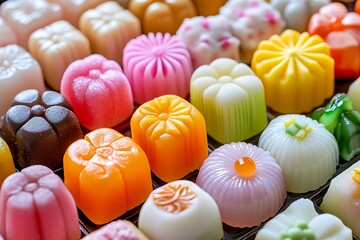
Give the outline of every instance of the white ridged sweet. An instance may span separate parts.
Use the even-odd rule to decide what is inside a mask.
[[[281,115],[272,120],[267,127],[262,133],[260,137],[258,146],[263,149],[269,151],[281,167],[285,177],[287,191],[297,193],[302,193],[317,189],[328,181],[336,171],[336,167],[339,161],[339,149],[335,138],[323,125],[312,119],[304,115],[296,114]],[[294,118],[296,122],[307,125],[312,130],[301,140],[286,133],[285,123]]]
[[[204,162],[199,172],[196,183],[214,198],[219,207],[223,222],[231,226],[238,227],[248,227],[257,226],[276,214],[283,204],[286,196],[285,184],[283,175],[281,169],[269,152],[262,150],[254,145],[243,142],[239,142],[224,145],[214,150]],[[238,174],[234,166],[235,162],[244,157],[250,157],[254,162],[256,166],[256,173],[251,177],[244,177]]]

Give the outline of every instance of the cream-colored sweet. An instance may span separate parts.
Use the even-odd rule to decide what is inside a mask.
[[[353,82],[351,84],[348,88],[348,90],[347,94],[351,101],[352,101],[353,109],[359,112],[360,112],[360,77]]]
[[[5,47],[0,48],[0,116],[4,115],[11,105],[13,98],[20,92],[27,89],[36,89],[41,92],[45,90],[45,86],[40,66],[36,60],[25,50],[21,46],[15,45],[8,45]]]
[[[139,217],[138,227],[143,233],[151,239],[162,240],[217,240],[222,239],[224,233],[219,210],[213,198],[193,182],[185,180],[180,180],[171,182],[156,189],[151,193],[141,209]]]
[[[123,51],[126,45],[131,39],[135,38],[141,34],[141,25],[139,19],[131,12],[121,7],[120,5],[113,1],[109,1],[99,5],[95,8],[87,11],[81,15],[79,27],[89,40],[91,45],[92,53],[100,54],[108,59],[113,60],[122,65]]]
[[[352,240],[352,230],[346,227],[340,219],[333,215],[329,214],[323,214],[319,215],[315,210],[313,202],[308,199],[300,198],[294,202],[284,211],[273,218],[262,227],[256,235],[255,240],[276,240],[283,239],[289,240],[304,239],[311,240],[309,239],[334,240]]]
[[[0,47],[2,47],[11,44],[16,44],[17,42],[17,38],[14,32],[8,24],[4,21],[2,17],[0,17],[0,37],[1,35],[0,42]]]
[[[339,150],[337,142],[334,136],[321,124],[307,116],[296,114],[281,115],[272,120],[262,133],[259,140],[258,146],[263,149],[271,152],[273,156],[280,166],[284,174],[287,191],[297,193],[302,193],[317,189],[328,181],[336,171],[336,167],[339,161]]]
[[[63,19],[63,13],[62,9],[59,4],[54,3],[50,3],[45,0],[13,0],[11,1],[5,1],[1,6],[0,10],[0,14],[13,30],[17,36],[18,44],[24,48],[28,50],[28,39],[32,32],[47,25],[51,23]]]
[[[329,213],[335,215],[341,219],[344,223],[346,225],[351,228],[354,233],[357,237],[360,237],[360,161],[358,161],[339,175],[332,180],[328,190],[324,197],[320,207],[324,212]]]
[[[61,7],[63,10],[63,15],[65,20],[69,22],[73,25],[78,28],[79,26],[79,20],[82,14],[86,11],[90,9],[94,8],[100,4],[107,1],[108,0],[48,0],[49,2],[58,3]]]
[[[60,85],[63,74],[69,65],[76,60],[84,58],[91,54],[90,43],[83,33],[78,30],[65,20],[60,20],[35,31],[30,35],[29,42],[29,51],[32,55],[40,64],[45,80],[49,87],[56,91],[60,91]]]

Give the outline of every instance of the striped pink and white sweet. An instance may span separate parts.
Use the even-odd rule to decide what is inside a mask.
[[[269,152],[255,146],[249,143],[241,142],[226,144],[214,150],[204,162],[199,172],[196,183],[213,197],[218,205],[220,210],[222,221],[230,226],[239,227],[250,227],[257,226],[276,214],[283,205],[286,195],[285,180],[281,169]]]
[[[230,29],[230,24],[225,18],[218,16],[213,16],[205,17],[201,16],[185,19],[181,26],[179,28],[176,34],[185,44],[189,50],[192,59],[193,67],[196,68],[202,65],[209,64],[214,60],[218,58],[230,58],[240,62],[239,48],[240,44],[240,40],[231,34]]]
[[[175,36],[169,34],[155,33],[150,33],[147,35],[142,35],[130,41],[125,47],[123,55],[123,66],[125,75],[128,77],[132,90],[135,102],[141,104],[160,96],[167,94],[175,94],[184,98],[188,96],[190,89],[190,79],[192,72],[192,68],[190,55],[185,45]]]
[[[241,41],[240,50],[241,60],[245,63],[250,63],[254,52],[261,41],[266,39],[275,34],[280,34],[283,30],[285,26],[285,22],[282,18],[278,10],[268,3],[262,0],[233,0],[227,2],[224,6],[220,8],[220,15],[226,17],[231,24],[231,33]]]
[[[79,226],[76,204],[72,196],[59,176],[46,166],[40,165],[33,165],[9,176],[3,183],[0,194],[0,234],[6,239],[56,239],[70,240],[79,239],[81,234]]]

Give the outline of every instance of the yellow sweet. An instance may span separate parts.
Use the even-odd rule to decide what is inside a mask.
[[[265,89],[266,101],[267,106],[280,113],[301,113],[308,112],[322,104],[325,100],[333,95],[334,91],[334,61],[330,55],[330,50],[328,44],[317,35],[311,36],[306,32],[300,33],[294,30],[286,30],[280,35],[274,35],[267,40],[261,42],[254,54],[252,61],[251,66],[257,76],[262,80]]]
[[[16,171],[15,168],[12,156],[9,148],[5,141],[0,137],[0,186],[1,186],[4,180],[10,175]]]

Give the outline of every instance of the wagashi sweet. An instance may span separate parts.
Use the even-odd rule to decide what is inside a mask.
[[[0,137],[0,187],[5,179],[11,174],[16,172],[13,159],[9,148],[5,141]]]
[[[17,42],[17,38],[14,32],[11,28],[4,20],[1,16],[0,18],[0,34],[1,38],[0,41],[0,47],[3,47],[10,44],[16,44]]]
[[[348,88],[347,94],[351,101],[352,101],[352,105],[354,109],[355,110],[359,112],[360,112],[360,77],[359,77],[350,84]]]

